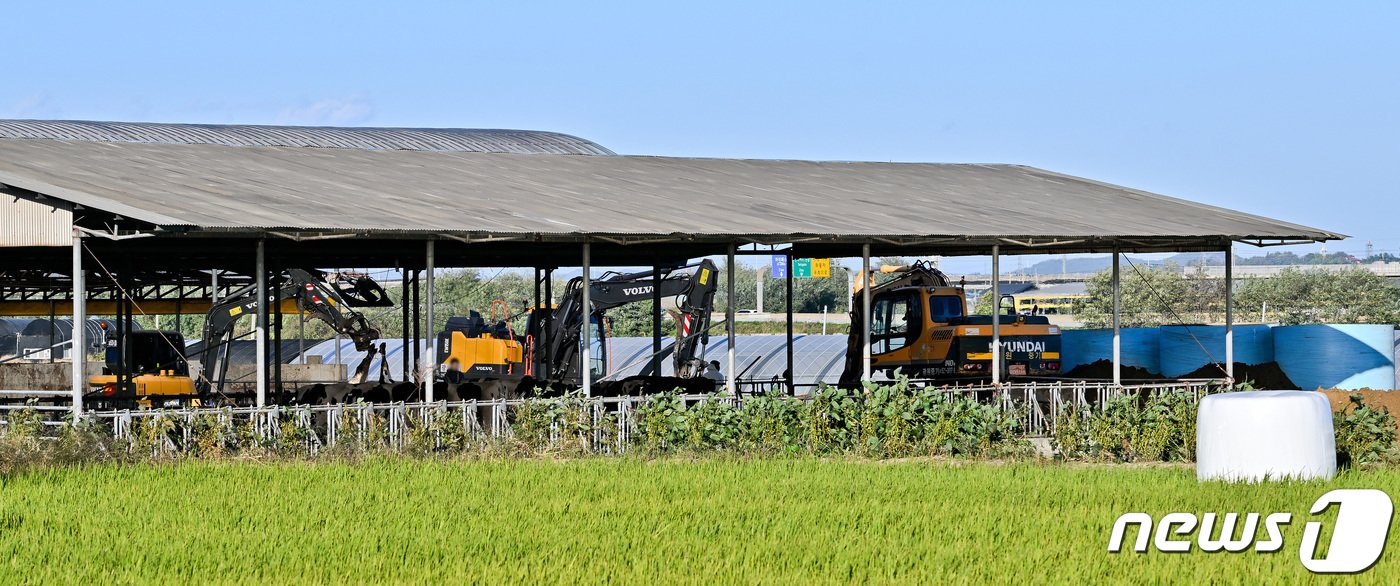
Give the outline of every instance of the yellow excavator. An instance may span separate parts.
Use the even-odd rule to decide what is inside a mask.
[[[467,316],[449,318],[446,329],[438,333],[437,360],[441,380],[450,385],[469,385],[479,389],[478,397],[490,398],[578,387],[582,382],[581,343],[583,319],[590,319],[591,373],[591,380],[600,381],[608,374],[606,329],[603,325],[605,311],[624,305],[661,298],[663,307],[677,322],[676,341],[664,354],[670,354],[676,377],[665,377],[665,385],[682,385],[702,379],[705,362],[699,357],[708,335],[719,273],[715,264],[707,259],[686,266],[633,273],[607,273],[589,283],[589,309],[584,309],[582,277],[571,279],[558,304],[533,308],[522,331],[511,328],[509,311],[497,315],[496,308],[507,305],[499,300],[494,303],[491,320],[485,320],[475,310]],[[600,385],[594,392],[606,393],[626,385]],[[640,376],[659,378],[647,369]]]
[[[857,276],[852,301],[851,324],[845,366],[840,381],[843,386],[858,386],[863,374],[863,331],[869,329],[873,372],[882,372],[893,379],[897,372],[918,380],[982,379],[991,377],[992,351],[992,319],[999,319],[1005,373],[1010,376],[1056,376],[1060,370],[1060,330],[1044,316],[1016,314],[1014,300],[1006,307],[1007,295],[997,302],[995,315],[969,315],[964,287],[951,285],[946,275],[926,262],[921,261],[908,265],[879,267],[879,273],[894,276],[890,280],[877,284],[874,274],[863,271]],[[866,286],[871,288],[871,319],[868,327],[862,318],[863,290]]]
[[[525,344],[531,340],[526,336],[517,336],[510,324],[511,317],[507,304],[502,300],[495,300],[492,305],[492,314],[489,321],[473,309],[467,316],[448,317],[445,330],[438,333],[438,361],[443,375],[452,378],[451,382],[490,380],[526,375]],[[495,314],[498,307],[506,311],[499,317]]]
[[[106,338],[106,358],[102,374],[88,377],[89,394],[86,399],[101,407],[198,405],[203,398],[228,397],[223,391],[230,360],[235,327],[242,317],[256,314],[259,303],[255,285],[248,285],[230,293],[211,306],[205,317],[203,333],[204,349],[200,357],[201,368],[197,377],[192,375],[186,354],[184,339],[178,331],[121,331],[108,321],[101,322]],[[354,273],[329,273],[311,269],[287,269],[275,280],[279,283],[270,293],[282,312],[299,312],[324,321],[336,331],[352,340],[358,350],[372,352],[361,365],[361,370],[368,367],[368,358],[373,356],[372,342],[379,337],[379,332],[351,307],[383,307],[393,305],[383,287],[368,276]]]
[[[103,373],[88,377],[88,385],[95,393],[90,399],[111,399],[118,396],[119,373],[127,373],[129,393],[123,395],[141,397],[138,406],[150,407],[150,397],[191,396],[196,392],[194,379],[190,375],[189,367],[183,352],[185,341],[180,332],[147,330],[129,332],[119,337],[115,323],[104,320],[98,323],[105,336],[105,360]],[[126,346],[119,350],[118,346],[124,342]]]

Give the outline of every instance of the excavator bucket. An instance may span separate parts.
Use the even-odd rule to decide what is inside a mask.
[[[352,307],[390,307],[394,305],[387,292],[380,284],[366,274],[342,271],[337,273],[323,275],[324,280],[345,300],[346,304]]]

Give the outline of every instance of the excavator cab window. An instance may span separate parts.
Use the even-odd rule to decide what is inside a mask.
[[[178,332],[164,331],[138,331],[127,334],[126,370],[133,374],[155,374],[171,370],[175,375],[188,376],[188,366],[183,352],[184,344],[183,338]],[[107,355],[106,373],[111,374],[119,369],[117,354],[112,346]]]
[[[874,302],[872,308],[872,329],[871,333],[872,353],[881,354],[901,349],[917,337],[922,325],[921,309],[918,296],[912,292],[896,292],[890,295],[878,297]]]
[[[590,370],[592,380],[598,380],[608,374],[607,349],[607,343],[605,331],[602,321],[602,316],[595,312],[590,317],[590,331],[592,335],[590,342]]]
[[[1016,299],[1013,295],[1003,294],[999,301],[998,313],[1005,315],[1014,315],[1017,313],[1016,306]]]
[[[929,301],[930,321],[934,323],[949,323],[963,316],[963,301],[961,297],[953,295],[931,295]]]

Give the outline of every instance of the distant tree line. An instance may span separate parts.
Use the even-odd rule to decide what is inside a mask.
[[[1338,265],[1343,264],[1369,264],[1375,262],[1400,262],[1400,256],[1389,253],[1378,253],[1363,258],[1344,252],[1321,253],[1317,252],[1300,254],[1292,252],[1270,252],[1260,256],[1235,256],[1235,264],[1242,266]],[[1223,255],[1209,257],[1204,264],[1215,266],[1223,265]],[[1187,262],[1187,266],[1199,266],[1203,263],[1198,261]]]
[[[1234,298],[1235,321],[1292,325],[1318,323],[1400,323],[1400,290],[1384,278],[1364,269],[1345,269],[1341,271],[1308,271],[1288,267],[1273,277],[1237,279]],[[1121,276],[1121,322],[1124,327],[1148,327],[1180,323],[1220,323],[1224,321],[1224,280],[1181,271],[1179,267],[1169,264],[1157,267],[1123,265]],[[1075,315],[1087,327],[1110,327],[1112,316],[1112,287],[1110,270],[1095,275],[1087,284],[1087,298],[1077,303]]]

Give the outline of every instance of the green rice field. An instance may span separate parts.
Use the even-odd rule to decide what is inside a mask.
[[[55,469],[0,478],[0,583],[49,583],[581,583],[1101,583],[1287,583],[1313,580],[1299,563],[1297,551],[1310,503],[1332,487],[1368,487],[1400,495],[1400,471],[1348,473],[1329,483],[1249,485],[1198,484],[1187,467],[1104,466],[792,459],[415,460],[394,458],[347,463],[204,462]],[[1113,522],[1122,512],[1145,511],[1157,516],[1173,511],[1294,512],[1279,553],[1110,554],[1105,550]],[[1348,582],[1400,583],[1400,554],[1393,546],[1374,568]]]

